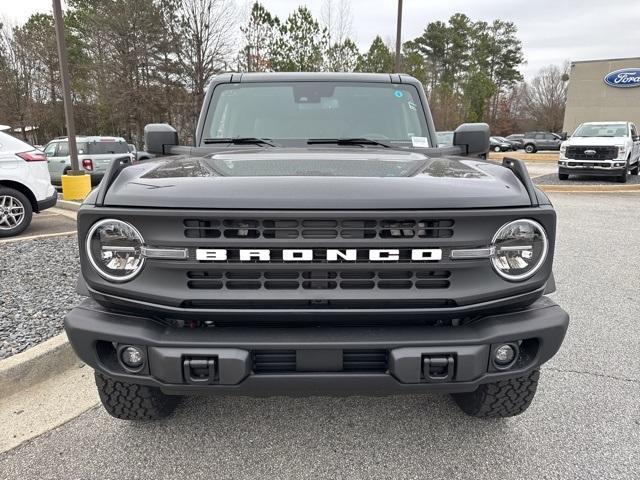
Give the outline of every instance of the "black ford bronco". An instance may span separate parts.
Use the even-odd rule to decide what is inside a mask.
[[[114,162],[78,212],[78,232],[82,273],[77,290],[90,297],[66,315],[65,329],[78,356],[96,371],[96,382],[103,405],[114,417],[133,420],[156,419],[170,414],[181,395],[206,393],[224,395],[375,395],[448,391],[466,414],[482,417],[508,417],[525,411],[534,397],[542,365],[558,351],[568,326],[568,315],[546,296],[555,289],[552,267],[557,217],[547,197],[533,185],[522,162],[508,158],[501,164],[484,161],[490,143],[487,124],[462,124],[455,132],[453,146],[438,149],[434,125],[421,84],[405,74],[220,74],[209,84],[192,146],[179,146],[174,128],[156,123],[145,128],[146,149],[159,158],[131,165],[127,156]]]

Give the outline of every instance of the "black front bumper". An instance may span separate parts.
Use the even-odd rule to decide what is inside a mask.
[[[65,327],[69,340],[79,357],[93,368],[118,380],[160,387],[167,394],[211,393],[261,396],[266,395],[338,395],[357,394],[374,395],[403,393],[472,391],[480,384],[523,375],[550,359],[558,351],[568,327],[569,317],[561,308],[544,296],[525,310],[487,317],[463,326],[361,326],[237,327],[183,328],[170,327],[146,318],[113,313],[88,299],[65,316]],[[520,346],[520,359],[508,370],[498,370],[490,360],[492,352],[498,345],[509,342]],[[137,373],[125,370],[116,353],[126,345],[140,346],[146,355],[144,367]],[[191,376],[191,362],[209,364],[211,376]],[[442,374],[433,376],[430,365],[449,364]],[[262,357],[274,359],[274,369],[264,369]],[[373,356],[376,362],[367,364],[367,359]],[[366,365],[379,365],[372,371]]]
[[[623,171],[627,167],[613,168],[569,168],[559,166],[559,174],[576,175],[584,176],[601,177],[617,177],[621,176]]]

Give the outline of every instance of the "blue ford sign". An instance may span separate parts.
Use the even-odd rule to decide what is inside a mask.
[[[640,68],[626,68],[612,71],[604,77],[604,82],[608,85],[613,87],[622,88],[640,87]]]

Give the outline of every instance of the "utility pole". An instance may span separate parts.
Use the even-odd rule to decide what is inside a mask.
[[[71,166],[71,171],[67,173],[70,175],[82,175],[85,173],[79,169],[78,157],[73,110],[70,87],[70,80],[68,66],[67,50],[64,35],[64,28],[61,4],[59,0],[53,0],[53,10],[58,52],[62,85],[63,99],[66,123]]]
[[[398,0],[397,23],[396,41],[395,64],[395,73],[399,73],[401,68],[401,41],[402,19],[402,14],[403,0]]]

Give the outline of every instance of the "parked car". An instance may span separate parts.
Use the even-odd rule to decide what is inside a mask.
[[[560,180],[568,180],[570,174],[615,177],[618,182],[626,183],[629,170],[634,175],[638,175],[640,167],[640,140],[637,127],[633,123],[621,121],[622,122],[589,122],[581,124],[567,141],[563,142],[560,149],[558,176]]]
[[[436,131],[437,141],[437,146],[440,147],[452,146],[454,139],[454,131]]]
[[[142,150],[138,150],[135,144],[128,144],[128,148],[129,152],[130,153],[134,156],[134,160],[137,161],[141,161],[150,159],[154,157],[154,155],[150,154],[147,152]]]
[[[114,159],[126,156],[133,159],[133,155],[129,153],[129,147],[124,139],[120,137],[92,136],[77,136],[76,140],[78,151],[79,168],[91,175],[92,184],[97,184],[102,178],[108,166]],[[71,169],[68,140],[65,136],[51,141],[45,146],[44,151],[47,159],[51,180],[54,184],[60,184],[64,174]]]
[[[45,155],[30,145],[6,133],[0,132],[0,237],[7,237],[17,235],[25,230],[30,224],[33,213],[38,213],[55,205],[57,200],[57,193],[51,183],[46,161]]]
[[[528,132],[524,134],[522,142],[525,152],[530,153],[534,153],[540,150],[559,150],[562,142],[562,136],[549,132]]]
[[[490,148],[492,151],[499,152],[509,151],[513,150],[512,144],[502,137],[492,136],[490,139]]]
[[[512,134],[503,138],[512,144],[514,150],[522,149],[523,148],[523,144],[524,134]]]

